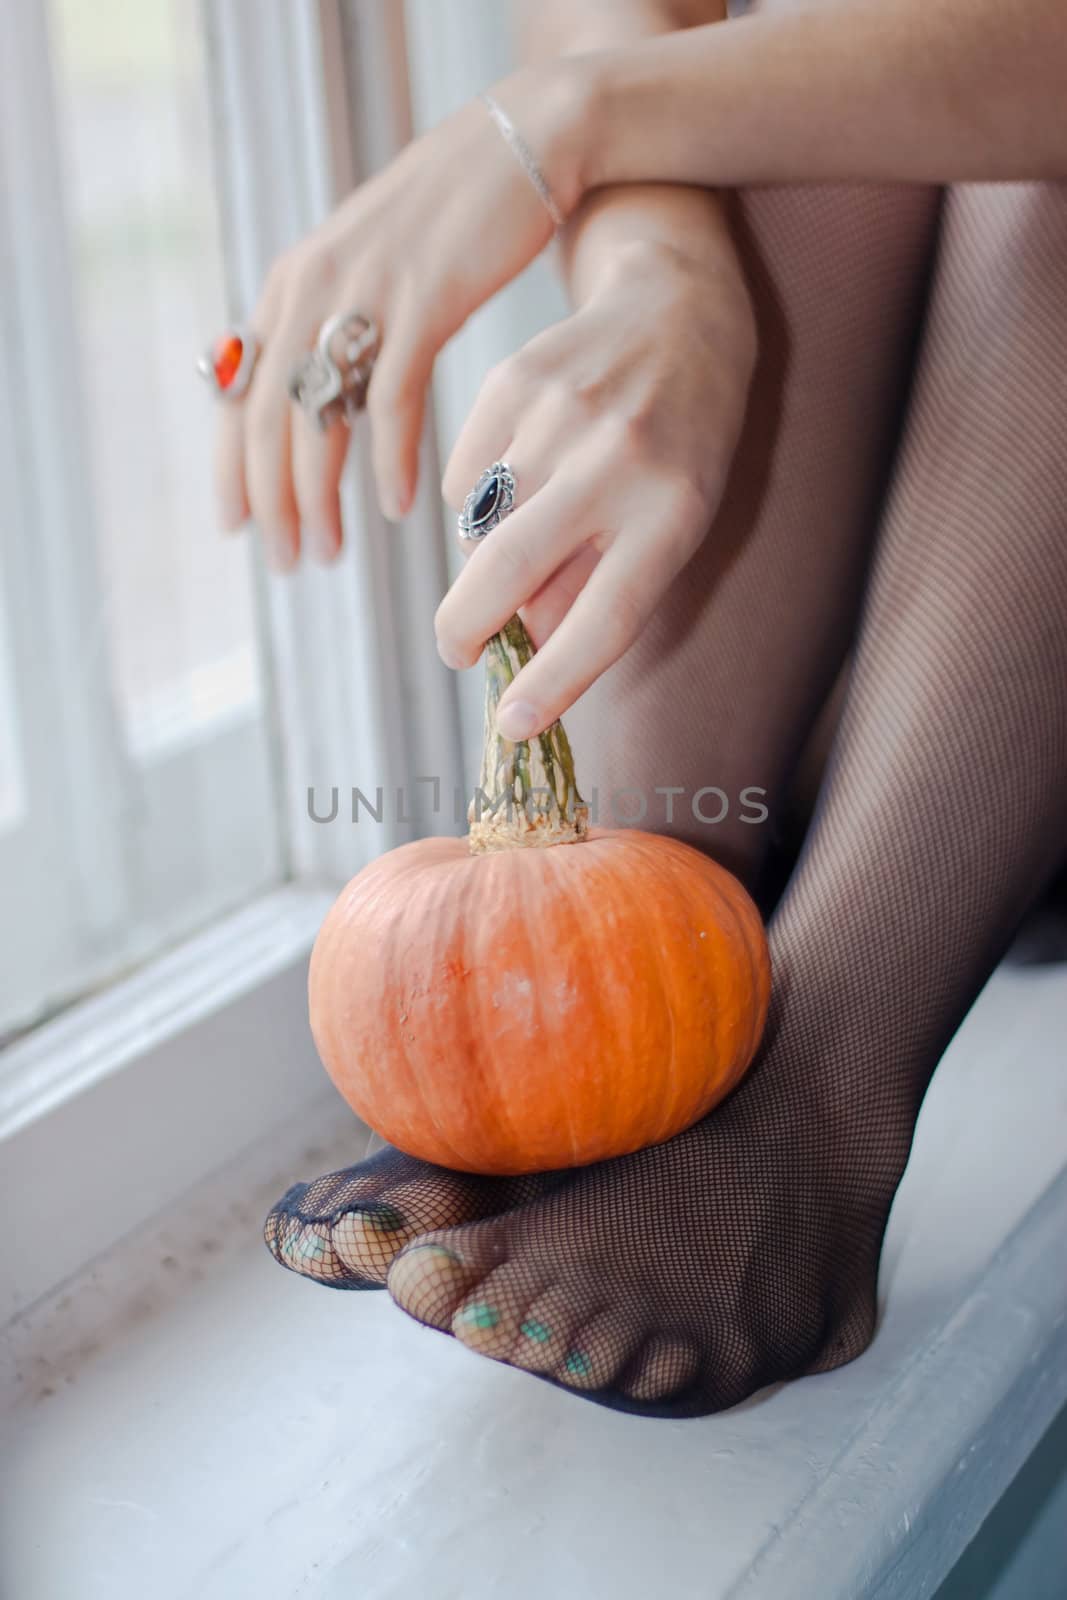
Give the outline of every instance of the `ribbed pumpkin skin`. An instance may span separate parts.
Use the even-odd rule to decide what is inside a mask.
[[[592,832],[583,843],[471,855],[465,840],[435,837],[400,847],[367,866],[344,890],[323,925],[313,952],[309,985],[311,1025],[320,1055],[337,1088],[361,1118],[398,1149],[446,1167],[485,1174],[513,1174],[586,1164],[663,1140],[697,1121],[735,1086],[752,1059],[764,1025],[770,989],[769,959],[759,914],[738,881],[699,852],[674,840],[630,829]]]

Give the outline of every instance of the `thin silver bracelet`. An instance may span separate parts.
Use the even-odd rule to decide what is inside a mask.
[[[561,229],[566,220],[533,153],[504,110],[489,93],[483,93],[481,97],[493,121],[547,210],[556,229]]]

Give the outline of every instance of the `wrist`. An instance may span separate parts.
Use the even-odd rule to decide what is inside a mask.
[[[740,282],[744,277],[728,220],[724,197],[714,191],[678,185],[637,184],[598,189],[589,194],[568,224],[563,239],[562,259],[570,290],[579,301],[595,291],[602,277],[610,279],[613,269],[648,269],[682,280],[699,274],[706,283],[709,276],[734,275]]]
[[[681,245],[664,238],[630,238],[597,263],[596,271],[587,280],[588,297],[593,298],[616,293],[623,289],[642,289],[659,297],[685,300],[700,293],[701,272],[699,259],[689,255]]]
[[[596,156],[595,76],[586,69],[587,57],[575,56],[524,68],[493,90],[533,152],[557,206],[567,219],[577,210],[591,185],[590,176]]]
[[[631,49],[623,45],[610,48],[602,48],[571,58],[577,74],[580,103],[581,169],[583,193],[614,184],[615,153],[612,148],[614,136],[612,130],[618,121],[620,99],[625,99],[619,66],[630,58]]]
[[[613,252],[590,281],[583,305],[602,311],[608,303],[625,302],[627,316],[637,307],[640,315],[655,321],[680,316],[693,328],[713,326],[715,346],[724,365],[729,365],[735,376],[747,386],[757,359],[757,328],[754,306],[739,258],[727,234],[725,248],[720,240],[712,250],[704,240],[694,240],[692,250],[683,242],[660,239],[632,239]]]

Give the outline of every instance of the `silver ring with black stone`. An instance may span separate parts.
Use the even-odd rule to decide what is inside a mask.
[[[458,519],[458,532],[461,543],[478,544],[513,510],[516,488],[515,476],[507,462],[498,461],[483,471],[468,495]]]

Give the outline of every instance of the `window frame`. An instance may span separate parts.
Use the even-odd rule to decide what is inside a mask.
[[[127,747],[117,721],[99,618],[105,613],[94,526],[94,486],[85,427],[86,410],[48,14],[43,6],[15,6],[6,29],[0,104],[0,222],[20,248],[0,253],[0,301],[11,313],[0,320],[0,355],[7,377],[0,400],[5,499],[0,536],[7,605],[4,620],[14,681],[25,805],[15,825],[0,829],[0,876],[18,918],[19,937],[4,965],[0,1033],[26,1026],[204,923],[206,918],[281,880],[284,872],[265,713],[259,703],[231,711],[141,757]],[[222,838],[189,826],[190,813],[209,811],[219,793],[241,793],[240,821]]]
[[[263,580],[263,600],[281,743],[285,752],[284,797],[291,872],[298,881],[341,881],[374,856],[427,830],[448,831],[450,801],[435,818],[406,818],[413,807],[397,805],[396,790],[424,774],[437,777],[445,797],[464,780],[455,676],[442,666],[434,646],[433,616],[448,580],[432,413],[428,406],[419,494],[411,512],[398,527],[386,523],[376,504],[366,428],[355,426],[342,491],[346,543],[340,560],[324,572],[305,562],[291,578]],[[253,307],[270,262],[309,232],[358,182],[387,161],[411,136],[403,8],[368,6],[354,0],[326,0],[303,8],[266,0],[252,8],[203,0],[209,49],[231,304],[243,315]],[[387,800],[381,824],[359,832],[345,803],[355,786],[372,795],[380,785]],[[334,786],[339,790],[339,823],[325,827],[310,817],[309,791],[328,797]]]
[[[0,834],[0,872],[23,925],[6,981],[29,989],[48,948],[49,932],[61,945],[52,962],[60,973],[72,968],[77,958],[56,895],[60,874],[44,872],[44,862],[59,855],[64,873],[82,887],[89,926],[100,929],[114,924],[125,896],[126,875],[106,813],[119,757],[100,657],[86,626],[98,603],[87,516],[89,471],[84,455],[77,362],[69,360],[78,343],[62,214],[46,201],[61,191],[54,105],[43,7],[15,7],[5,34],[5,94],[0,96],[0,154],[5,231],[24,248],[0,253],[0,304],[13,309],[0,325],[0,357],[14,381],[1,386],[0,413],[5,455],[3,480],[13,495],[2,516],[3,562],[8,598],[6,626],[15,681],[25,806],[20,823]],[[58,645],[55,656],[35,656],[37,626],[43,622]],[[45,440],[61,438],[68,446],[44,461]],[[80,525],[87,531],[83,540],[66,540],[65,528]],[[69,367],[69,382],[53,385],[48,374]],[[62,795],[80,794],[82,803],[63,809]],[[95,857],[99,869],[88,882],[83,865]]]

